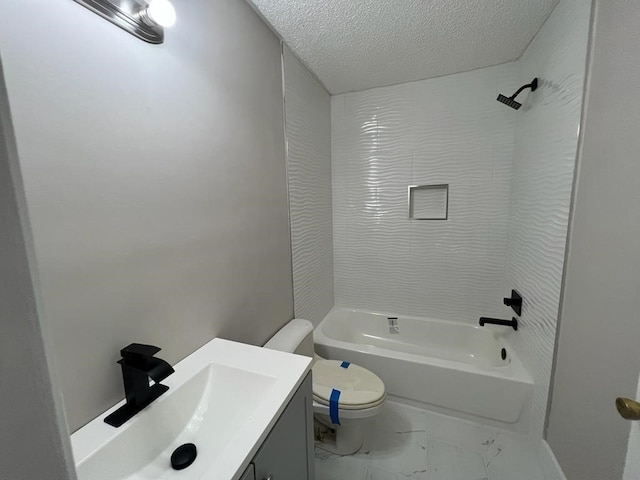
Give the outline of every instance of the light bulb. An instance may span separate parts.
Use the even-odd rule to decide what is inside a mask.
[[[174,25],[176,21],[176,12],[169,0],[151,0],[144,11],[143,19],[149,23],[149,21],[157,25],[164,27],[170,27]]]

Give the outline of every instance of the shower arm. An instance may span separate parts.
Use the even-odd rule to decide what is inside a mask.
[[[531,88],[532,92],[536,90],[538,86],[538,83],[537,78],[531,83],[523,86],[518,89],[510,98],[514,100],[521,92],[528,88]]]

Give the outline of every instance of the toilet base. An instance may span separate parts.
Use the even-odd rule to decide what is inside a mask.
[[[328,416],[320,414],[314,414],[314,423],[315,446],[319,448],[338,455],[349,455],[358,452],[363,445],[362,420],[341,419],[341,425],[334,425]]]

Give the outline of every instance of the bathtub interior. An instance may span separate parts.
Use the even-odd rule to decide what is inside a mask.
[[[362,346],[371,346],[393,351],[460,362],[465,364],[488,367],[503,367],[511,364],[512,350],[499,330],[492,327],[481,327],[463,323],[407,316],[401,316],[346,309],[333,309],[320,326],[323,335],[332,340]]]

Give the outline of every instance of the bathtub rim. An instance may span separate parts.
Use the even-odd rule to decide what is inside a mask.
[[[333,307],[314,329],[313,336],[315,344],[355,351],[360,353],[375,355],[427,365],[432,365],[445,368],[451,368],[481,375],[499,378],[507,378],[511,380],[533,385],[534,381],[507,338],[516,332],[498,330],[498,327],[482,327],[463,322],[425,317],[345,307]],[[366,314],[380,316],[391,316],[413,320],[435,322],[475,329],[486,328],[507,348],[510,360],[509,364],[497,366],[486,366],[476,365],[454,360],[421,355],[393,350],[372,345],[353,343],[328,337],[324,332],[322,328],[331,316],[337,312]]]

